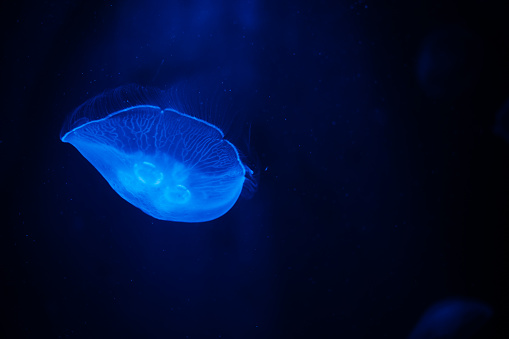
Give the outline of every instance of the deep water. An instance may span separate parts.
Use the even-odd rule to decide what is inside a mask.
[[[509,332],[504,316],[507,312],[507,226],[509,222],[509,82],[509,33],[501,3],[422,1],[95,1],[26,1],[0,4],[2,35],[2,102],[0,128],[1,242],[1,338],[347,338],[508,338]],[[122,199],[94,167],[75,148],[59,139],[63,123],[78,106],[105,91],[132,84],[168,90],[178,88],[183,110],[202,113],[201,118],[224,130],[225,138],[238,148],[240,161],[254,171],[247,190],[226,214],[206,223],[186,223],[157,220]]]

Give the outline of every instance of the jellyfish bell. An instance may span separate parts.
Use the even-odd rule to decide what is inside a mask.
[[[94,166],[121,197],[147,214],[161,220],[188,222],[201,222],[213,220],[223,215],[231,209],[243,190],[248,197],[256,188],[256,180],[246,158],[225,133],[230,131],[234,125],[231,115],[223,114],[228,111],[228,101],[208,98],[201,90],[187,91],[188,87],[182,85],[166,90],[131,85],[118,88],[94,97],[80,106],[70,115],[61,132],[61,140],[72,145]]]

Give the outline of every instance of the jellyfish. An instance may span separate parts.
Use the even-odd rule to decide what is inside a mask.
[[[70,115],[61,132],[61,140],[74,146],[100,173],[109,184],[123,199],[156,219],[189,223],[210,221],[220,217],[229,211],[237,201],[243,189],[252,192],[256,187],[253,171],[244,162],[240,152],[233,143],[226,139],[222,129],[204,119],[203,102],[198,103],[198,109],[189,102],[183,102],[178,90],[163,91],[152,88],[133,86],[125,86],[102,94],[85,102]]]
[[[493,311],[490,306],[482,302],[476,300],[460,298],[453,298],[440,301],[434,304],[425,312],[412,332],[409,339],[464,339],[469,338],[474,334],[491,318]]]

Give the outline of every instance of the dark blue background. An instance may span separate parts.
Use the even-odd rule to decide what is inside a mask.
[[[501,3],[420,1],[22,1],[1,5],[2,39],[2,119],[0,127],[0,183],[3,194],[1,240],[3,331],[12,338],[405,338],[430,304],[451,296],[479,299],[494,308],[494,316],[475,338],[508,338],[503,314],[508,312],[506,231],[509,219],[509,144],[492,132],[496,114],[509,96],[508,31]],[[66,115],[84,101],[107,89],[130,83],[166,87],[183,80],[200,78],[220,82],[231,90],[235,105],[251,125],[250,149],[260,177],[258,192],[249,200],[241,199],[228,214],[214,221],[199,225],[156,221],[121,199],[90,164],[72,147],[59,141],[59,132]]]

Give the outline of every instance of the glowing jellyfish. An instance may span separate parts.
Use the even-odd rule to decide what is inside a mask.
[[[105,93],[86,102],[73,112],[61,133],[61,140],[71,144],[94,166],[121,197],[147,214],[161,220],[188,222],[202,222],[215,219],[223,215],[232,208],[244,187],[250,190],[255,187],[252,172],[242,161],[237,149],[226,137],[220,128],[198,117],[200,109],[190,113],[182,110],[192,110],[191,105],[183,103],[169,92],[130,86]]]

